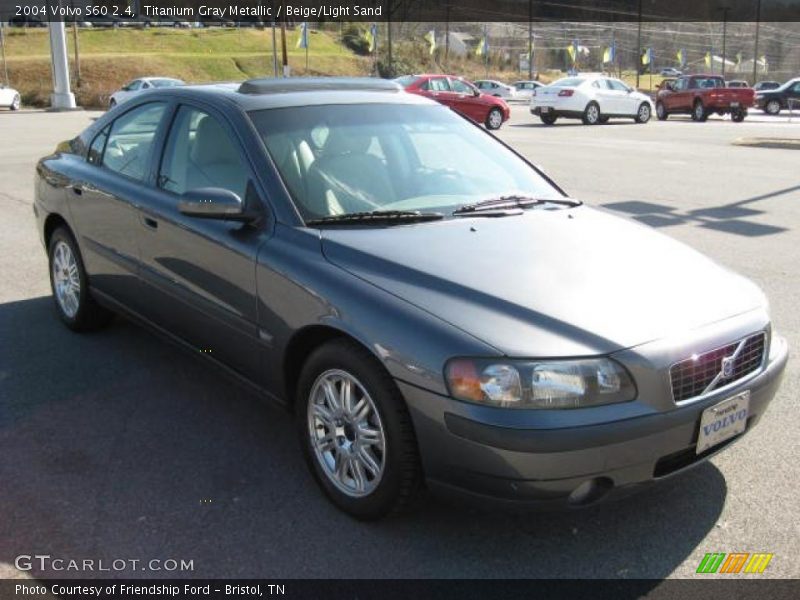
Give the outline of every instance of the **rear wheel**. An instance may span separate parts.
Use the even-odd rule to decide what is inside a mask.
[[[306,461],[316,480],[330,500],[342,510],[359,519],[374,520],[401,510],[409,505],[422,481],[422,474],[414,431],[405,402],[392,378],[374,356],[357,344],[348,340],[337,340],[324,345],[311,354],[301,373],[296,402],[296,420]]]
[[[649,103],[643,102],[639,107],[635,119],[636,123],[645,124],[650,120],[651,116],[651,109]]]
[[[59,317],[73,331],[87,331],[97,329],[107,324],[113,316],[111,312],[97,304],[91,296],[88,287],[88,280],[77,244],[68,229],[59,226],[51,236],[49,244],[49,257],[51,288]]]
[[[692,119],[698,122],[702,122],[706,121],[708,117],[708,113],[700,100],[696,100],[693,108],[692,115]]]
[[[557,119],[557,115],[550,113],[544,113],[539,115],[542,122],[546,125],[554,125]]]
[[[15,95],[10,106],[11,111],[16,111],[20,109],[21,105],[21,99],[19,94],[15,94]]]
[[[503,115],[500,109],[495,107],[490,110],[486,118],[485,124],[487,129],[492,130],[496,130],[500,128],[503,122]]]
[[[772,115],[778,115],[781,110],[781,106],[780,101],[776,100],[770,100],[765,107],[765,113]]]
[[[658,102],[656,105],[656,112],[658,120],[664,121],[668,119],[669,115],[663,102]]]
[[[599,105],[595,102],[590,102],[585,109],[582,119],[584,124],[589,125],[595,125],[599,123],[602,116],[600,110]]]

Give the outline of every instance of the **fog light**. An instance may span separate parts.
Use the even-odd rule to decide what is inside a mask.
[[[587,480],[582,483],[572,491],[568,498],[568,502],[573,505],[580,506],[591,504],[599,500],[609,492],[613,487],[613,483],[611,479],[603,477]]]

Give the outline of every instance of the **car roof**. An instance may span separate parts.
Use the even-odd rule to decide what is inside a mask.
[[[438,103],[418,95],[405,93],[402,87],[393,81],[376,78],[311,78],[297,77],[295,78],[273,78],[255,79],[239,83],[218,83],[182,86],[162,89],[154,93],[208,101],[221,98],[237,105],[243,110],[248,111],[261,109],[333,104],[370,104],[377,103],[438,105]]]

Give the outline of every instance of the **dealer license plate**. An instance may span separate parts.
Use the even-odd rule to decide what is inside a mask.
[[[699,435],[695,453],[699,454],[741,433],[745,430],[749,409],[750,391],[744,391],[715,405],[704,410],[701,417]]]

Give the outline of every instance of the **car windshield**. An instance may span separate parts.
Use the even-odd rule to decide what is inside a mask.
[[[411,211],[452,213],[457,207],[486,199],[514,194],[547,199],[563,198],[562,194],[532,167],[488,134],[443,106],[400,104],[343,104],[269,109],[251,112],[250,116],[299,211],[305,220],[370,211]]]
[[[555,87],[577,87],[581,85],[585,80],[584,78],[563,78],[552,83],[551,85]]]

